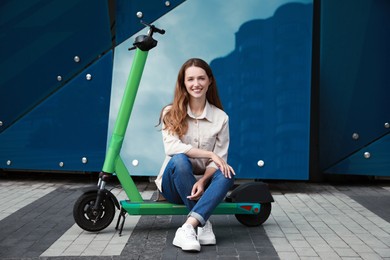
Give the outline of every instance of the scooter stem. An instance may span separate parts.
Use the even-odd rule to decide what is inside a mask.
[[[138,202],[143,202],[143,200],[123,161],[120,157],[120,153],[129,121],[144,68],[149,51],[157,45],[157,41],[152,37],[154,32],[164,34],[165,31],[143,22],[144,25],[149,27],[148,35],[141,35],[137,36],[133,45],[133,47],[128,50],[136,50],[126,85],[124,93],[118,113],[111,138],[106,153],[104,164],[102,169],[103,173],[116,174],[124,190],[131,201]]]
[[[148,51],[143,51],[139,49],[136,49],[134,58],[121,103],[116,121],[114,127],[110,142],[106,154],[106,156],[103,167],[103,172],[111,173],[115,173],[115,165],[120,153],[127,127],[133,107],[135,99],[138,89],[148,54]]]

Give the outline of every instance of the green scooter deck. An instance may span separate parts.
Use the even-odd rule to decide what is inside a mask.
[[[123,209],[130,215],[184,215],[189,213],[189,212],[185,205],[174,204],[165,202],[160,202],[150,201],[146,200],[141,203],[139,202],[131,202],[128,200],[121,200],[120,203]],[[259,203],[241,203],[221,202],[212,213],[221,215],[228,214],[257,214],[260,212],[261,204]]]

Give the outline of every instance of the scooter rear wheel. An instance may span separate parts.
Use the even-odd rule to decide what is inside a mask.
[[[96,232],[104,229],[110,225],[115,215],[115,207],[114,203],[110,197],[104,197],[101,202],[98,209],[93,209],[97,196],[97,192],[90,192],[82,195],[76,202],[73,209],[73,214],[75,221],[79,227],[87,231]]]
[[[270,216],[271,210],[271,204],[270,202],[268,203],[261,203],[260,213],[256,214],[235,214],[236,219],[242,224],[250,227],[262,225],[268,218]]]

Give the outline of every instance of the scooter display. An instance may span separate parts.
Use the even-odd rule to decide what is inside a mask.
[[[143,199],[134,182],[121,157],[120,153],[134,103],[149,51],[157,46],[157,42],[153,37],[154,33],[164,34],[165,31],[145,22],[140,22],[149,28],[148,34],[137,36],[130,50],[135,50],[134,58],[112,134],[107,151],[102,171],[99,175],[97,186],[85,189],[74,205],[73,214],[74,219],[78,226],[87,231],[96,232],[104,229],[111,224],[115,216],[116,209],[120,210],[116,228],[121,236],[124,225],[126,214],[133,215],[181,215],[188,214],[187,208],[182,205]],[[257,226],[263,224],[268,218],[271,212],[271,205],[274,201],[267,184],[260,182],[248,182],[237,187],[226,197],[225,201],[220,203],[212,214],[234,214],[237,220],[245,226]],[[106,187],[108,181],[113,175],[117,177],[128,199],[119,201]]]

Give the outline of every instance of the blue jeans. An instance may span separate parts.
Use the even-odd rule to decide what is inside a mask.
[[[193,174],[192,165],[188,157],[184,154],[177,154],[172,157],[165,168],[162,179],[162,195],[170,202],[176,204],[184,204],[190,212],[188,216],[194,217],[199,221],[201,226],[204,226],[206,221],[207,221],[218,204],[223,200],[227,193],[234,183],[234,178],[230,179],[225,177],[220,170],[216,171],[210,180],[204,193],[198,201],[190,200],[186,197],[192,194],[191,193],[193,186],[197,181]]]

